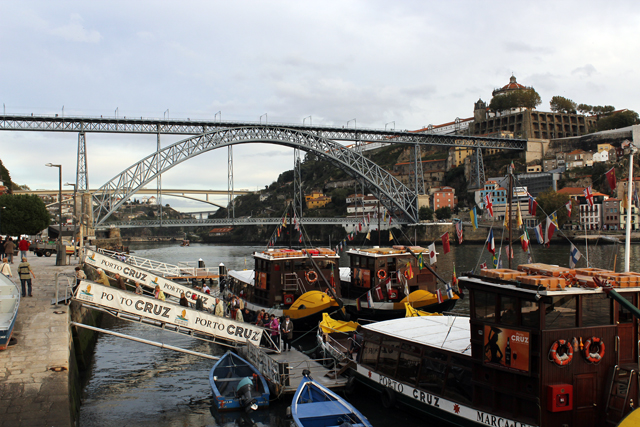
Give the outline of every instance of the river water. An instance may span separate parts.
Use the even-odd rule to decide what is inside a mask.
[[[87,375],[80,415],[80,425],[84,427],[116,427],[135,426],[148,427],[225,426],[289,426],[284,413],[289,402],[277,402],[267,411],[258,411],[250,419],[218,414],[212,406],[212,393],[207,377],[214,361],[102,334],[97,341],[93,363]],[[129,246],[137,256],[170,263],[181,261],[196,261],[201,258],[210,267],[223,263],[230,269],[253,269],[252,251],[265,249],[257,246],[192,245],[188,247],[163,244],[144,243]],[[191,338],[114,318],[104,315],[103,328],[204,353],[219,355],[225,353],[225,348]],[[389,411],[382,409],[379,396],[364,391],[361,395],[348,398],[375,426],[388,427],[400,425],[409,427],[425,425],[425,420],[419,414],[402,410]],[[450,281],[454,265],[458,276],[485,261],[491,266],[490,254],[480,245],[453,245],[449,254],[438,254],[438,274]],[[617,253],[616,271],[623,271],[624,245],[598,244],[589,247],[590,266],[611,269]],[[569,262],[569,245],[556,245],[544,249],[537,244],[533,246],[534,261],[566,266]],[[640,271],[640,246],[633,245],[631,249],[631,271]],[[526,262],[527,258],[518,245],[514,252],[513,267]],[[468,312],[468,299],[464,299],[456,306],[456,311]],[[584,246],[577,245],[583,256],[577,266],[586,266]],[[348,258],[343,254],[340,261],[341,266],[348,266]],[[507,260],[503,255],[503,265],[507,268]]]

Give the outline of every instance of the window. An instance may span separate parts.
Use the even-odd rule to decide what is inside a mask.
[[[381,346],[380,349],[379,362],[378,360],[377,370],[382,373],[389,376],[395,376],[399,353],[398,348],[394,347]]]
[[[376,368],[376,364],[378,356],[379,346],[378,344],[373,343],[369,341],[365,341],[362,352],[361,361],[362,364],[374,369]]]
[[[553,297],[551,303],[546,306],[545,318],[546,326],[547,328],[552,329],[571,328],[576,326],[576,298],[571,296],[564,297]]]
[[[472,399],[472,394],[473,388],[471,383],[472,375],[471,370],[456,366],[450,366],[446,381],[446,386],[444,392],[444,396],[464,403],[471,403]]]
[[[396,376],[398,380],[413,385],[417,383],[418,376],[420,364],[420,358],[421,357],[406,353],[402,352],[400,354]]]
[[[505,296],[500,296],[500,323],[506,325],[517,325],[517,298]]]
[[[618,310],[618,323],[632,323],[634,318],[630,311],[620,304],[616,303]],[[635,306],[634,303],[634,294],[621,294],[628,302]]]
[[[535,301],[531,301],[521,300],[521,309],[522,325],[535,328],[539,328],[539,304]]]
[[[497,294],[479,291],[474,291],[475,303],[475,317],[479,319],[485,319],[495,321],[496,295]]]
[[[430,392],[441,394],[444,383],[445,376],[446,364],[427,358],[423,358],[420,373],[418,387]]]
[[[611,302],[606,295],[602,294],[597,295],[581,295],[582,311],[581,326],[586,327],[593,326],[608,325],[612,323],[611,314]]]

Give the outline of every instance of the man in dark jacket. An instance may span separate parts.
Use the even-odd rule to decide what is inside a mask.
[[[15,245],[11,238],[9,237],[5,243],[4,245],[4,249],[6,254],[6,256],[9,260],[10,263],[13,264],[13,257],[15,249]]]
[[[287,346],[290,352],[291,346],[291,342],[293,338],[293,324],[288,315],[286,315],[284,320],[280,326],[281,328],[282,336],[284,344],[283,347],[283,351],[287,351]]]
[[[117,286],[121,289],[125,291],[127,290],[127,288],[124,279],[117,273],[116,272],[115,277]]]

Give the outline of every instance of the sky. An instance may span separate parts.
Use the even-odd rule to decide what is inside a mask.
[[[0,101],[6,114],[61,114],[73,116],[118,116],[214,119],[254,122],[344,125],[371,128],[417,129],[473,116],[473,104],[480,98],[489,103],[493,90],[507,84],[512,73],[522,85],[533,86],[542,98],[541,111],[549,111],[549,99],[556,94],[589,105],[608,105],[640,111],[640,38],[640,12],[633,1],[552,1],[522,2],[506,1],[284,1],[60,1],[0,0]],[[44,167],[45,163],[63,164],[63,182],[75,182],[77,133],[0,132],[0,158],[16,183],[35,189],[57,189],[58,169]],[[96,188],[156,149],[156,136],[87,134],[87,153],[90,188]],[[261,189],[275,181],[280,173],[293,167],[293,149],[271,144],[246,144],[233,147],[235,185],[237,189]],[[163,175],[163,188],[227,189],[227,149],[210,151],[175,167]],[[203,204],[169,199],[165,201],[186,210],[211,209]],[[162,135],[160,143],[164,146],[185,138]]]

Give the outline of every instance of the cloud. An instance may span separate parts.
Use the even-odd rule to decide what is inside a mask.
[[[75,13],[71,15],[69,24],[57,27],[51,30],[51,34],[53,34],[61,37],[67,41],[89,43],[99,43],[103,37],[98,31],[85,29],[83,25],[83,18],[78,14]]]
[[[591,64],[587,64],[585,65],[577,68],[572,71],[571,74],[580,76],[581,77],[590,77],[597,72],[596,68]]]
[[[508,41],[503,44],[505,49],[508,53],[547,54],[553,53],[555,51],[551,48],[540,46],[536,46],[520,41]]]

